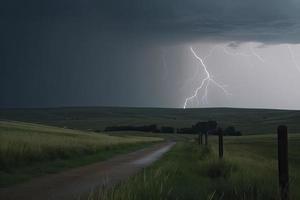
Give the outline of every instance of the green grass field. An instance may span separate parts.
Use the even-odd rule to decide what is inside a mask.
[[[199,121],[212,120],[217,120],[222,127],[233,125],[245,135],[253,134],[274,133],[278,125],[283,124],[288,125],[290,133],[300,133],[300,111],[284,110],[252,109],[217,108],[189,109],[146,108],[102,107],[78,107],[76,108],[60,108],[38,109],[4,109],[0,110],[0,119],[7,119],[11,120],[31,122],[71,128],[83,130],[103,130],[106,126],[125,125],[145,125],[149,124],[166,125],[176,127],[189,127]]]
[[[116,154],[129,152],[141,148],[149,143],[160,141],[163,139],[152,137],[130,136],[112,136],[104,134],[90,132],[78,131],[67,129],[27,123],[0,121],[0,187],[29,179],[33,176],[41,175],[45,173],[56,172],[66,168],[73,167],[101,160],[111,157]]]
[[[219,160],[217,153],[217,148],[216,137],[209,140],[209,148],[201,147],[194,142],[180,142],[159,161],[155,163],[152,167],[146,169],[141,173],[131,178],[127,181],[113,188],[105,190],[99,194],[91,194],[91,199],[123,200],[126,199],[130,200],[167,199],[221,199],[230,200],[234,199],[253,200],[260,200],[279,199],[278,184],[278,176],[276,156],[276,140],[274,136],[268,135],[260,136],[225,137],[225,156],[223,160]],[[300,134],[295,134],[290,137],[289,155],[290,167],[290,183],[291,199],[300,199],[300,193],[299,189],[300,185]]]
[[[300,199],[300,145],[300,111],[249,109],[235,109],[225,108],[191,109],[127,108],[67,108],[45,109],[16,109],[0,110],[0,119],[25,121],[51,125],[66,128],[58,128],[35,124],[0,121],[0,185],[3,186],[29,179],[35,176],[59,171],[68,168],[82,165],[111,157],[119,153],[125,153],[143,147],[151,142],[158,141],[157,137],[179,141],[177,145],[160,160],[150,167],[127,181],[112,188],[107,188],[101,194],[93,193],[90,199],[134,199],[138,200],[147,199],[241,199],[245,200],[270,199],[278,199],[278,183],[276,133],[277,126],[283,124],[288,126],[289,134],[289,158],[291,199]],[[144,125],[148,124],[167,125],[177,127],[186,127],[203,120],[217,120],[222,127],[232,125],[242,131],[244,136],[238,137],[224,137],[224,160],[218,160],[217,137],[209,137],[209,148],[201,147],[195,143],[196,136],[186,135],[131,132],[94,133],[93,130],[103,130],[106,126],[121,125]]]

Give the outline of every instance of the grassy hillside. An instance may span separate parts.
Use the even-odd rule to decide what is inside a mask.
[[[67,167],[71,167],[107,158],[118,153],[123,153],[140,148],[146,143],[163,140],[159,138],[131,136],[111,136],[104,134],[80,131],[26,123],[0,121],[0,185],[4,185],[18,180],[25,179],[38,173],[42,174],[49,172],[54,172]]]
[[[151,108],[139,108],[97,107],[77,108],[66,108],[44,109],[12,109],[0,110],[0,119],[6,119],[30,122],[36,122],[63,127],[85,130],[91,129],[96,130],[103,130],[106,126],[121,125],[141,125],[154,123],[160,125],[168,125],[176,127],[181,127],[190,126],[198,121],[205,120],[216,120],[224,126],[233,125],[245,134],[266,134],[273,133],[277,126],[281,124],[287,124],[291,133],[300,133],[300,111],[278,110],[252,109],[215,108],[195,109],[173,109]]]
[[[105,190],[100,194],[95,194],[93,199],[116,200],[137,199],[141,200],[156,199],[207,199],[216,200],[220,199],[227,200],[237,199],[250,200],[264,200],[279,199],[278,180],[278,174],[276,157],[276,137],[269,135],[264,135],[260,136],[253,136],[231,137],[225,138],[224,145],[225,149],[224,160],[219,160],[217,152],[217,139],[213,138],[209,140],[210,147],[206,148],[198,145],[194,142],[183,142],[179,143],[159,161],[152,166],[141,173],[120,185],[110,189]],[[289,147],[290,177],[290,189],[291,199],[300,199],[300,192],[298,188],[300,187],[300,134],[295,134],[290,137]]]

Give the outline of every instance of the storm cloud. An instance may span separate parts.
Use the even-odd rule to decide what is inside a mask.
[[[13,1],[1,2],[1,22],[3,30],[11,28],[12,23],[22,23],[25,28],[27,23],[29,30],[33,25],[36,28],[44,29],[53,24],[58,24],[65,25],[70,28],[85,30],[89,32],[92,31],[99,34],[114,34],[118,40],[122,36],[126,38],[130,35],[135,38],[148,39],[152,41],[156,39],[166,40],[185,41],[192,39],[213,38],[215,39],[269,42],[284,42],[299,43],[300,35],[300,2],[296,0],[253,0],[249,1],[235,0],[226,0],[222,1],[214,0],[154,0],[150,1],[146,0],[113,0],[105,1],[89,0],[85,1],[79,0],[64,0],[60,1],[56,0],[52,1],[48,0],[42,1],[35,0],[27,1]]]
[[[153,106],[180,107],[185,95],[178,91],[189,71],[185,70],[186,64],[183,60],[187,53],[181,48],[187,45],[202,42],[229,42],[228,48],[237,48],[241,44],[247,42],[258,42],[262,45],[275,45],[285,43],[296,44],[300,43],[300,2],[296,0],[222,0],[109,0],[105,1],[93,0],[34,0],[24,1],[12,0],[0,2],[0,71],[1,107],[100,105]],[[163,67],[166,63],[169,67],[167,73]],[[165,76],[166,72],[170,78],[166,81]]]

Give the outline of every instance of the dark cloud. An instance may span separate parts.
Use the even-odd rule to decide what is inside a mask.
[[[263,42],[299,42],[298,38],[300,27],[300,3],[295,0],[253,0],[249,1],[237,0],[162,0],[125,0],[121,1],[117,0],[89,0],[85,1],[79,0],[51,0],[40,1],[36,0],[26,1],[16,1],[10,1],[2,2],[1,10],[2,16],[2,23],[13,22],[13,20],[22,21],[33,21],[47,27],[47,23],[72,23],[77,26],[87,29],[91,29],[100,33],[106,31],[115,33],[121,31],[123,34],[150,40],[158,39],[175,41],[208,38],[214,38],[228,40],[255,40]]]
[[[165,83],[161,77],[161,46],[182,44],[198,40],[245,41],[258,41],[266,44],[271,43],[299,43],[300,39],[300,3],[295,0],[221,0],[91,0],[10,0],[0,2],[0,87],[1,91],[0,106],[46,106],[69,105],[119,105],[178,106],[178,102],[169,103],[171,99],[176,99],[176,88],[170,87],[176,85],[174,77],[169,83]],[[172,60],[172,77],[181,75],[178,51],[175,56],[169,56],[168,60]]]

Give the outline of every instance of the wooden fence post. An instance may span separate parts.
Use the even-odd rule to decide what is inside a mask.
[[[223,133],[222,129],[218,129],[219,141],[219,158],[222,159],[223,157]]]
[[[205,135],[205,145],[208,145],[208,132],[206,132]]]
[[[289,198],[289,182],[288,163],[288,138],[287,127],[285,126],[279,126],[277,130],[278,138],[278,162],[279,178],[279,182],[280,190],[281,200],[288,200]]]
[[[198,136],[198,144],[201,145],[203,144],[202,137],[202,133],[199,133]]]

